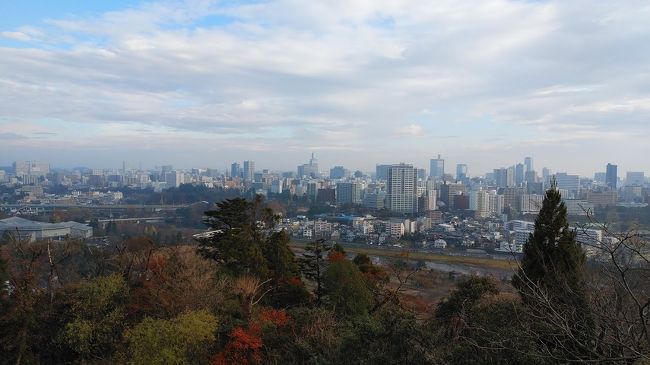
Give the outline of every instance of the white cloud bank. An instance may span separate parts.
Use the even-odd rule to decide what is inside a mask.
[[[24,138],[2,138],[0,153],[7,161],[31,154],[70,164],[117,164],[121,159],[144,160],[152,165],[169,161],[182,166],[199,165],[225,166],[229,160],[251,158],[271,168],[291,168],[312,150],[318,150],[323,164],[344,163],[352,168],[370,169],[377,162],[411,161],[425,167],[427,159],[440,153],[456,162],[467,162],[475,173],[511,163],[529,154],[550,167],[587,174],[612,160],[626,169],[650,171],[645,140],[650,133],[650,21],[650,5],[645,1],[609,3],[586,1],[335,1],[320,2],[285,0],[243,4],[199,0],[158,2],[87,18],[72,17],[11,29],[0,29],[2,37],[25,43],[20,47],[6,45],[0,48],[0,135],[19,135]],[[107,157],[106,149],[117,151]]]

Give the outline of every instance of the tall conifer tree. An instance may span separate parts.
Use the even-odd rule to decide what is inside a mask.
[[[560,348],[569,353],[563,354],[566,358],[583,359],[589,356],[593,342],[593,321],[588,303],[585,276],[585,252],[576,240],[576,232],[569,227],[566,208],[556,184],[554,180],[550,189],[546,192],[544,201],[535,223],[535,228],[525,244],[520,269],[513,279],[513,284],[518,290],[524,302],[534,314],[536,318],[548,318],[547,324],[540,329],[549,336],[541,336],[545,346]],[[561,324],[564,328],[552,328]]]

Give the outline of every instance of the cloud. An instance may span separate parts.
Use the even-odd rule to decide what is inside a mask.
[[[406,136],[420,137],[424,136],[425,132],[424,128],[420,125],[416,124],[411,124],[406,126],[397,128],[396,131],[398,134]]]
[[[15,133],[6,133],[0,132],[0,140],[14,140],[25,139],[27,138],[23,135]]]
[[[25,33],[16,31],[3,31],[5,32],[0,32],[0,37],[20,41],[28,41],[32,40],[32,37]]]
[[[650,133],[648,122],[650,115],[650,49],[645,46],[650,39],[650,7],[642,0],[613,5],[578,0],[537,2],[493,0],[477,2],[403,0],[303,2],[287,0],[247,3],[190,0],[156,2],[91,16],[73,15],[2,32],[0,36],[30,41],[30,48],[0,47],[0,131],[5,120],[19,121],[15,131],[26,136],[34,125],[60,133],[46,139],[81,149],[113,144],[117,148],[132,148],[135,143],[160,151],[159,159],[173,158],[172,151],[217,141],[214,152],[292,150],[274,162],[286,168],[297,162],[297,152],[320,149],[359,167],[371,168],[383,159],[409,160],[425,167],[427,159],[438,153],[471,159],[458,150],[469,149],[490,139],[503,138],[507,143],[487,143],[493,155],[475,163],[474,171],[520,158],[528,146],[520,141],[564,142],[573,137],[579,146],[611,134],[622,138]],[[642,145],[617,155],[650,170],[640,155],[644,152]],[[556,162],[568,169],[585,169],[577,160],[594,158],[587,150],[577,153],[575,162],[565,159]],[[434,136],[460,136],[452,142]],[[410,125],[399,125],[403,120],[418,120]],[[43,143],[29,139],[24,146]]]

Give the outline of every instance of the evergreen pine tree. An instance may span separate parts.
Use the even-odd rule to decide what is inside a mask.
[[[588,356],[593,338],[593,322],[588,302],[585,277],[585,263],[586,259],[584,251],[576,239],[576,232],[569,227],[566,209],[555,181],[553,181],[550,189],[546,192],[541,209],[535,223],[535,228],[524,246],[520,269],[513,279],[513,284],[518,290],[523,301],[538,319],[547,316],[549,322],[543,324],[541,331],[547,331],[547,338],[541,337],[546,347],[557,347],[559,351],[564,351],[567,359],[583,359]],[[560,316],[563,322],[571,325],[561,329],[553,328],[559,319]]]
[[[253,274],[264,279],[268,273],[267,264],[263,255],[262,248],[264,237],[263,229],[264,222],[257,219],[261,217],[257,211],[259,201],[250,202],[241,198],[227,200],[217,204],[218,209],[206,212],[206,223],[212,230],[212,236],[200,241],[199,251],[204,257],[209,258],[221,263],[226,272],[235,276],[246,274]]]
[[[323,294],[323,279],[326,263],[326,254],[332,249],[331,245],[326,243],[324,239],[320,239],[307,245],[303,253],[303,257],[299,261],[301,269],[305,277],[315,283],[316,287],[314,293],[316,297],[316,304],[321,306]]]

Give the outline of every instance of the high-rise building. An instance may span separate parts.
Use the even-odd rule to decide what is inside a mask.
[[[570,175],[563,172],[559,172],[554,175],[557,184],[557,188],[566,190],[569,192],[569,196],[575,197],[578,193],[580,188],[580,179],[578,175]]]
[[[503,195],[504,199],[504,207],[509,207],[516,210],[518,209],[520,197],[524,192],[523,188],[519,187],[508,187],[500,190],[501,195]]]
[[[606,181],[606,173],[604,172],[595,172],[594,175],[594,180],[595,182],[600,184],[605,185]]]
[[[336,200],[336,190],[335,188],[325,187],[326,188],[322,188],[318,189],[317,194],[317,201],[324,203],[334,203]]]
[[[418,209],[417,188],[417,169],[409,164],[396,164],[390,166],[388,171],[387,188],[387,207],[392,211],[399,213],[417,213]]]
[[[235,162],[231,164],[230,175],[233,178],[241,177],[241,166],[239,163]]]
[[[617,165],[612,164],[608,163],[606,167],[606,184],[610,189],[615,190],[617,189]]]
[[[379,180],[387,180],[388,178],[388,172],[391,166],[391,165],[382,164],[380,165],[376,165],[376,179]]]
[[[333,179],[341,179],[346,178],[351,176],[351,174],[350,170],[346,169],[342,166],[336,166],[330,169],[330,178]]]
[[[162,165],[161,168],[161,175],[163,178],[164,179],[167,173],[173,170],[173,166],[171,165]]]
[[[542,170],[542,181],[545,185],[545,189],[549,187],[550,178],[551,174],[551,170],[545,167]]]
[[[512,187],[516,186],[516,182],[515,178],[516,172],[515,166],[512,166],[507,169],[507,187]]]
[[[628,186],[643,186],[645,182],[645,177],[644,172],[633,172],[629,171],[626,175],[626,180],[625,185]]]
[[[29,176],[33,176],[37,177],[44,176],[48,174],[50,170],[50,166],[48,163],[44,163],[33,161],[17,161],[13,163],[14,171],[15,175],[19,177]]]
[[[520,197],[520,205],[518,211],[524,214],[538,214],[542,206],[543,200],[545,196],[540,194],[522,194]]]
[[[184,183],[184,175],[181,171],[173,170],[175,171],[170,171],[165,174],[165,180],[167,189],[168,188],[176,188],[180,186],[180,185]],[[95,176],[97,175],[93,175],[91,176]]]
[[[311,157],[309,161],[309,163],[311,166],[315,166],[318,171],[318,161],[315,157],[315,155],[312,151]]]
[[[493,172],[493,178],[495,183],[498,188],[502,188],[507,186],[507,169],[503,168],[498,168],[500,169],[494,169]]]
[[[447,206],[449,210],[455,209],[454,202],[454,196],[465,193],[465,186],[461,183],[446,183],[441,185],[440,186],[440,200]]]
[[[254,161],[244,161],[243,164],[243,170],[242,172],[243,176],[243,180],[248,181],[252,181],[254,180],[255,172],[255,165]]]
[[[431,177],[442,178],[444,177],[444,159],[441,158],[441,154],[440,156],[439,154],[437,159],[431,159],[430,162],[430,172],[429,176]]]
[[[456,167],[456,180],[465,183],[468,179],[468,166],[465,164],[457,164]]]
[[[537,175],[535,171],[533,170],[529,171],[528,170],[525,174],[525,179],[526,183],[530,184],[533,183],[537,183]]]
[[[527,157],[524,159],[525,171],[526,173],[534,170],[533,165],[533,160],[531,157]]]
[[[312,153],[311,157],[308,164],[299,165],[297,169],[298,177],[303,178],[305,177],[310,178],[319,178],[319,173],[318,160],[314,157],[314,153]]]
[[[586,201],[597,206],[612,206],[617,204],[618,200],[618,195],[617,191],[587,191],[586,196]]]
[[[307,183],[307,194],[310,199],[314,201],[316,200],[320,186],[320,184],[316,181],[311,181]]]
[[[515,186],[515,168],[516,167],[512,166],[508,168],[500,168],[493,171],[494,175],[494,179],[497,187],[502,188]]]
[[[434,189],[427,189],[425,193],[421,198],[423,202],[422,207],[423,211],[430,211],[437,210],[437,191]]]
[[[336,184],[336,199],[337,203],[342,204],[361,204],[362,202],[361,191],[362,193],[362,187],[360,183],[350,182],[340,182]]]
[[[523,164],[517,164],[515,167],[515,185],[519,186],[522,185],[525,179],[525,168]]]
[[[283,190],[283,184],[282,180],[273,180],[271,183],[270,192],[273,193],[278,194],[282,194]]]
[[[385,205],[386,197],[386,192],[373,192],[371,193],[366,193],[363,199],[363,205],[370,208],[375,209],[383,209]]]

